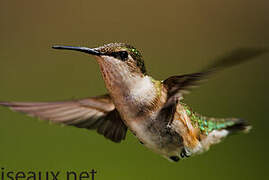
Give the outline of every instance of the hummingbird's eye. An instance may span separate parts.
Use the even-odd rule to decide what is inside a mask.
[[[123,61],[126,61],[128,58],[128,52],[126,51],[119,51],[118,54],[119,58]]]
[[[115,52],[109,53],[109,55],[114,57],[123,61],[126,61],[128,58],[128,52],[126,51],[119,51]]]

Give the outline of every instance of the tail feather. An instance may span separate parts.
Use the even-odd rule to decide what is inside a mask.
[[[222,130],[224,129],[228,131],[230,135],[231,134],[241,132],[248,132],[251,128],[250,124],[245,120],[240,118],[209,118],[208,121],[208,129],[206,129],[210,131],[215,130]]]
[[[251,128],[251,127],[246,121],[242,119],[231,118],[221,119],[217,119],[215,117],[213,121],[211,118],[211,122],[214,121],[215,123],[214,128],[210,131],[206,131],[207,136],[202,136],[201,142],[203,146],[204,150],[209,150],[209,149],[211,145],[219,143],[224,138],[228,135],[240,132],[248,132]]]
[[[242,119],[236,119],[235,121],[234,119],[234,124],[230,126],[227,126],[225,129],[229,131],[229,133],[233,133],[242,132],[246,133],[249,132],[252,127],[251,126],[246,120]]]

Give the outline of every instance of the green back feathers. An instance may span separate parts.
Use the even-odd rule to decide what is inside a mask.
[[[209,134],[211,131],[216,130],[226,129],[235,125],[239,119],[233,118],[211,118],[204,116],[201,115],[192,111],[192,110],[190,107],[183,103],[180,104],[184,107],[184,108],[194,127],[198,127],[201,131],[202,133]]]

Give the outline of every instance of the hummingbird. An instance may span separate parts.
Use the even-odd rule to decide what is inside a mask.
[[[211,145],[218,143],[227,136],[239,132],[248,132],[251,127],[249,123],[243,119],[239,118],[216,118],[204,116],[194,111],[190,106],[185,103],[183,98],[193,87],[197,86],[217,72],[226,68],[236,65],[264,54],[267,50],[259,48],[240,48],[234,50],[222,57],[216,59],[211,64],[200,71],[194,73],[172,76],[162,81],[154,79],[147,73],[142,55],[139,50],[132,46],[125,43],[111,43],[96,48],[80,47],[56,45],[51,48],[62,50],[69,50],[82,52],[92,56],[96,60],[99,65],[104,82],[108,93],[100,96],[71,100],[52,102],[18,102],[0,101],[0,105],[8,107],[12,110],[55,123],[68,125],[91,130],[95,130],[106,138],[114,142],[118,143],[125,139],[128,129],[136,136],[140,143],[174,163],[181,159],[205,152],[209,149]]]

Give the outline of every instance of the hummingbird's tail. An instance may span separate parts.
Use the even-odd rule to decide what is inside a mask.
[[[229,124],[225,129],[229,131],[229,134],[240,132],[248,133],[252,127],[246,120],[237,118],[233,118],[231,121],[233,122],[233,124],[229,126]],[[230,120],[229,118],[225,120],[229,122]]]
[[[196,115],[199,116],[195,118],[198,118],[197,122],[201,132],[207,135],[211,133],[211,132],[215,130],[218,131],[225,130],[227,131],[227,135],[230,134],[238,133],[239,132],[243,132],[248,133],[251,128],[250,124],[245,120],[240,118],[212,118]]]
[[[251,128],[247,121],[237,118],[207,118],[207,120],[200,124],[200,129],[202,133],[201,136],[201,143],[203,147],[204,151],[209,149],[211,145],[221,142],[221,140],[229,135],[241,132],[248,133]]]
[[[198,134],[202,149],[198,151],[196,151],[200,153],[206,151],[210,148],[211,145],[221,142],[221,140],[229,135],[234,134],[239,132],[243,132],[248,133],[251,128],[250,124],[245,120],[240,118],[214,118],[201,115],[200,114],[193,111],[189,106],[182,102],[181,103],[181,104],[185,110],[186,114],[189,118],[193,127],[199,132]]]
[[[248,132],[251,128],[250,124],[245,120],[240,118],[216,118],[204,116],[200,114],[193,111],[189,106],[182,102],[181,103],[181,104],[185,110],[191,121],[194,126],[200,129],[201,133],[207,135],[211,132],[215,130],[227,130],[228,132],[228,134],[239,132]]]

